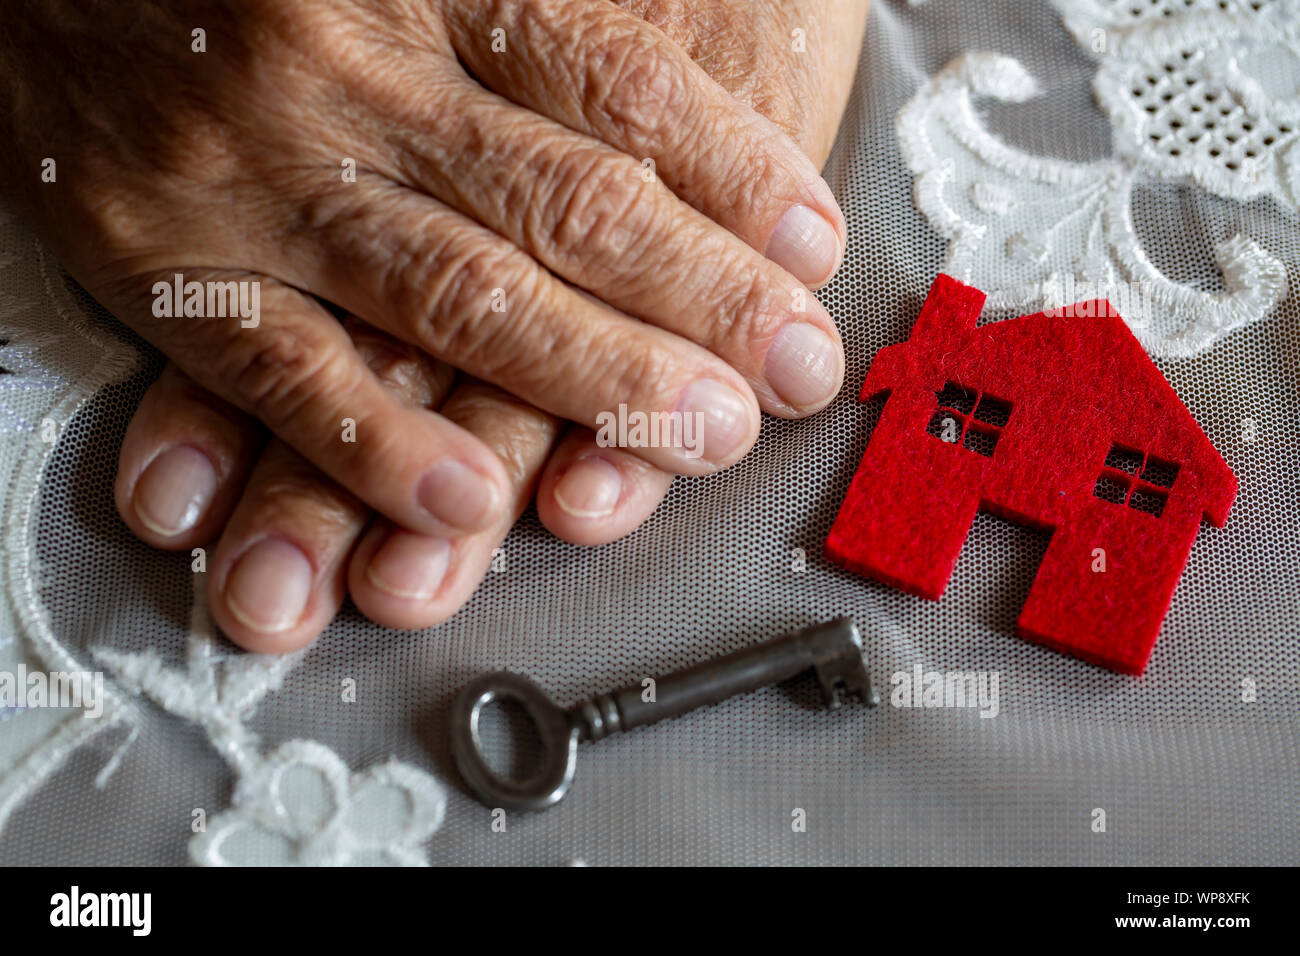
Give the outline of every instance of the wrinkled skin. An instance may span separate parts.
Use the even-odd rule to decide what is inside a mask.
[[[429,627],[456,612],[478,583],[510,526],[534,495],[542,521],[559,536],[584,545],[616,539],[642,523],[677,473],[704,473],[733,463],[755,440],[759,409],[793,418],[821,409],[838,391],[844,364],[834,324],[813,298],[792,293],[830,278],[844,249],[844,220],[816,170],[828,153],[855,69],[866,5],[839,0],[748,2],[377,0],[120,2],[81,11],[80,4],[21,0],[0,29],[1,124],[26,169],[56,157],[57,182],[11,176],[7,195],[91,293],[173,360],[143,400],[123,444],[115,493],[121,516],[139,537],[160,547],[185,549],[220,538],[209,564],[209,605],[223,631],[250,650],[285,651],[306,644],[328,624],[347,593],[372,620],[393,627]],[[621,402],[634,409],[700,409],[708,426],[701,458],[676,450],[599,448],[591,425]],[[261,284],[261,324],[153,315],[153,283],[179,272],[189,279],[255,279]],[[814,213],[825,242],[790,243],[777,234],[794,206]],[[190,49],[193,27],[206,29],[207,53]],[[491,51],[491,28],[505,29],[506,52]],[[343,159],[355,159],[356,182],[342,182]],[[354,442],[340,439],[343,420],[355,422]],[[793,49],[793,30],[804,30],[805,52]],[[504,292],[506,312],[491,309],[496,289]]]
[[[717,84],[773,122],[795,141],[819,169],[828,158],[851,89],[866,20],[867,3],[854,0],[720,0],[620,0],[619,6],[653,24],[675,41]],[[795,51],[792,33],[796,29],[804,30],[804,52]]]

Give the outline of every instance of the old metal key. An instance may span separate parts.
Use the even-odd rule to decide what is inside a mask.
[[[858,695],[869,707],[879,702],[862,658],[861,637],[855,624],[845,616],[685,668],[657,681],[651,696],[640,683],[594,697],[566,711],[554,704],[536,684],[521,675],[502,671],[476,677],[461,690],[453,705],[450,723],[452,752],[464,779],[487,806],[518,810],[540,810],[554,805],[564,796],[574,777],[578,742],[599,740],[614,733],[639,727],[772,684],[811,670],[817,675],[828,709],[838,708],[846,694]],[[483,708],[495,700],[511,699],[519,703],[537,728],[543,747],[543,768],[529,779],[517,782],[500,777],[484,760],[479,724]]]

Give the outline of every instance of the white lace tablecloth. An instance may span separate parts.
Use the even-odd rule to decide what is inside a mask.
[[[559,543],[528,513],[504,544],[504,560],[452,622],[414,636],[382,631],[349,607],[305,654],[277,660],[243,655],[213,633],[188,555],[161,554],[135,541],[116,516],[110,495],[118,445],[134,405],[159,367],[158,357],[88,300],[12,216],[0,220],[0,587],[0,671],[102,671],[106,684],[103,716],[52,708],[0,708],[0,860],[7,863],[360,862],[1268,864],[1300,862],[1300,454],[1300,307],[1286,288],[1300,255],[1300,5],[1294,0],[1110,0],[986,2],[876,0],[849,110],[827,172],[850,222],[850,249],[840,276],[820,295],[842,327],[849,359],[844,395],[811,422],[766,421],[757,449],[722,476],[677,481],[659,511],[632,537],[594,550]],[[826,565],[820,549],[880,409],[853,399],[876,350],[906,337],[932,278],[943,270],[987,291],[993,318],[1091,297],[1095,289],[1142,290],[1124,315],[1242,483],[1226,529],[1202,528],[1144,678],[1117,676],[1016,639],[1014,624],[1046,542],[1039,534],[981,515],[942,602],[923,602]],[[996,718],[961,708],[861,708],[823,714],[811,682],[775,687],[581,750],[575,787],[556,809],[499,819],[467,795],[449,761],[446,707],[468,677],[501,666],[531,675],[562,704],[842,612],[863,626],[870,669],[885,689],[898,671],[997,671],[1001,696]],[[501,760],[513,755],[500,726],[489,730]]]

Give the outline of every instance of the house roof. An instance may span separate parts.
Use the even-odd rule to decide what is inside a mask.
[[[1076,434],[1081,430],[1105,435],[1114,443],[1172,461],[1191,473],[1180,488],[1195,495],[1210,522],[1222,527],[1238,485],[1229,467],[1115,309],[1105,299],[977,326],[985,294],[944,274],[936,280],[908,341],[880,350],[859,396],[864,401],[881,393],[902,388],[938,392],[948,380],[1010,402],[1020,416]],[[1064,440],[1060,447],[1078,446],[1078,441]]]

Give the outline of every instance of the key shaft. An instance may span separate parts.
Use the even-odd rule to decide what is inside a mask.
[[[839,670],[859,669],[867,684],[861,690],[841,680],[847,690],[859,693],[870,707],[877,703],[861,659],[861,642],[856,627],[849,618],[842,617],[701,662],[655,680],[652,698],[643,684],[633,684],[583,702],[568,711],[571,720],[579,727],[580,739],[593,742],[615,733],[640,727],[790,679],[806,671],[816,670],[828,707],[838,707],[837,677]]]

